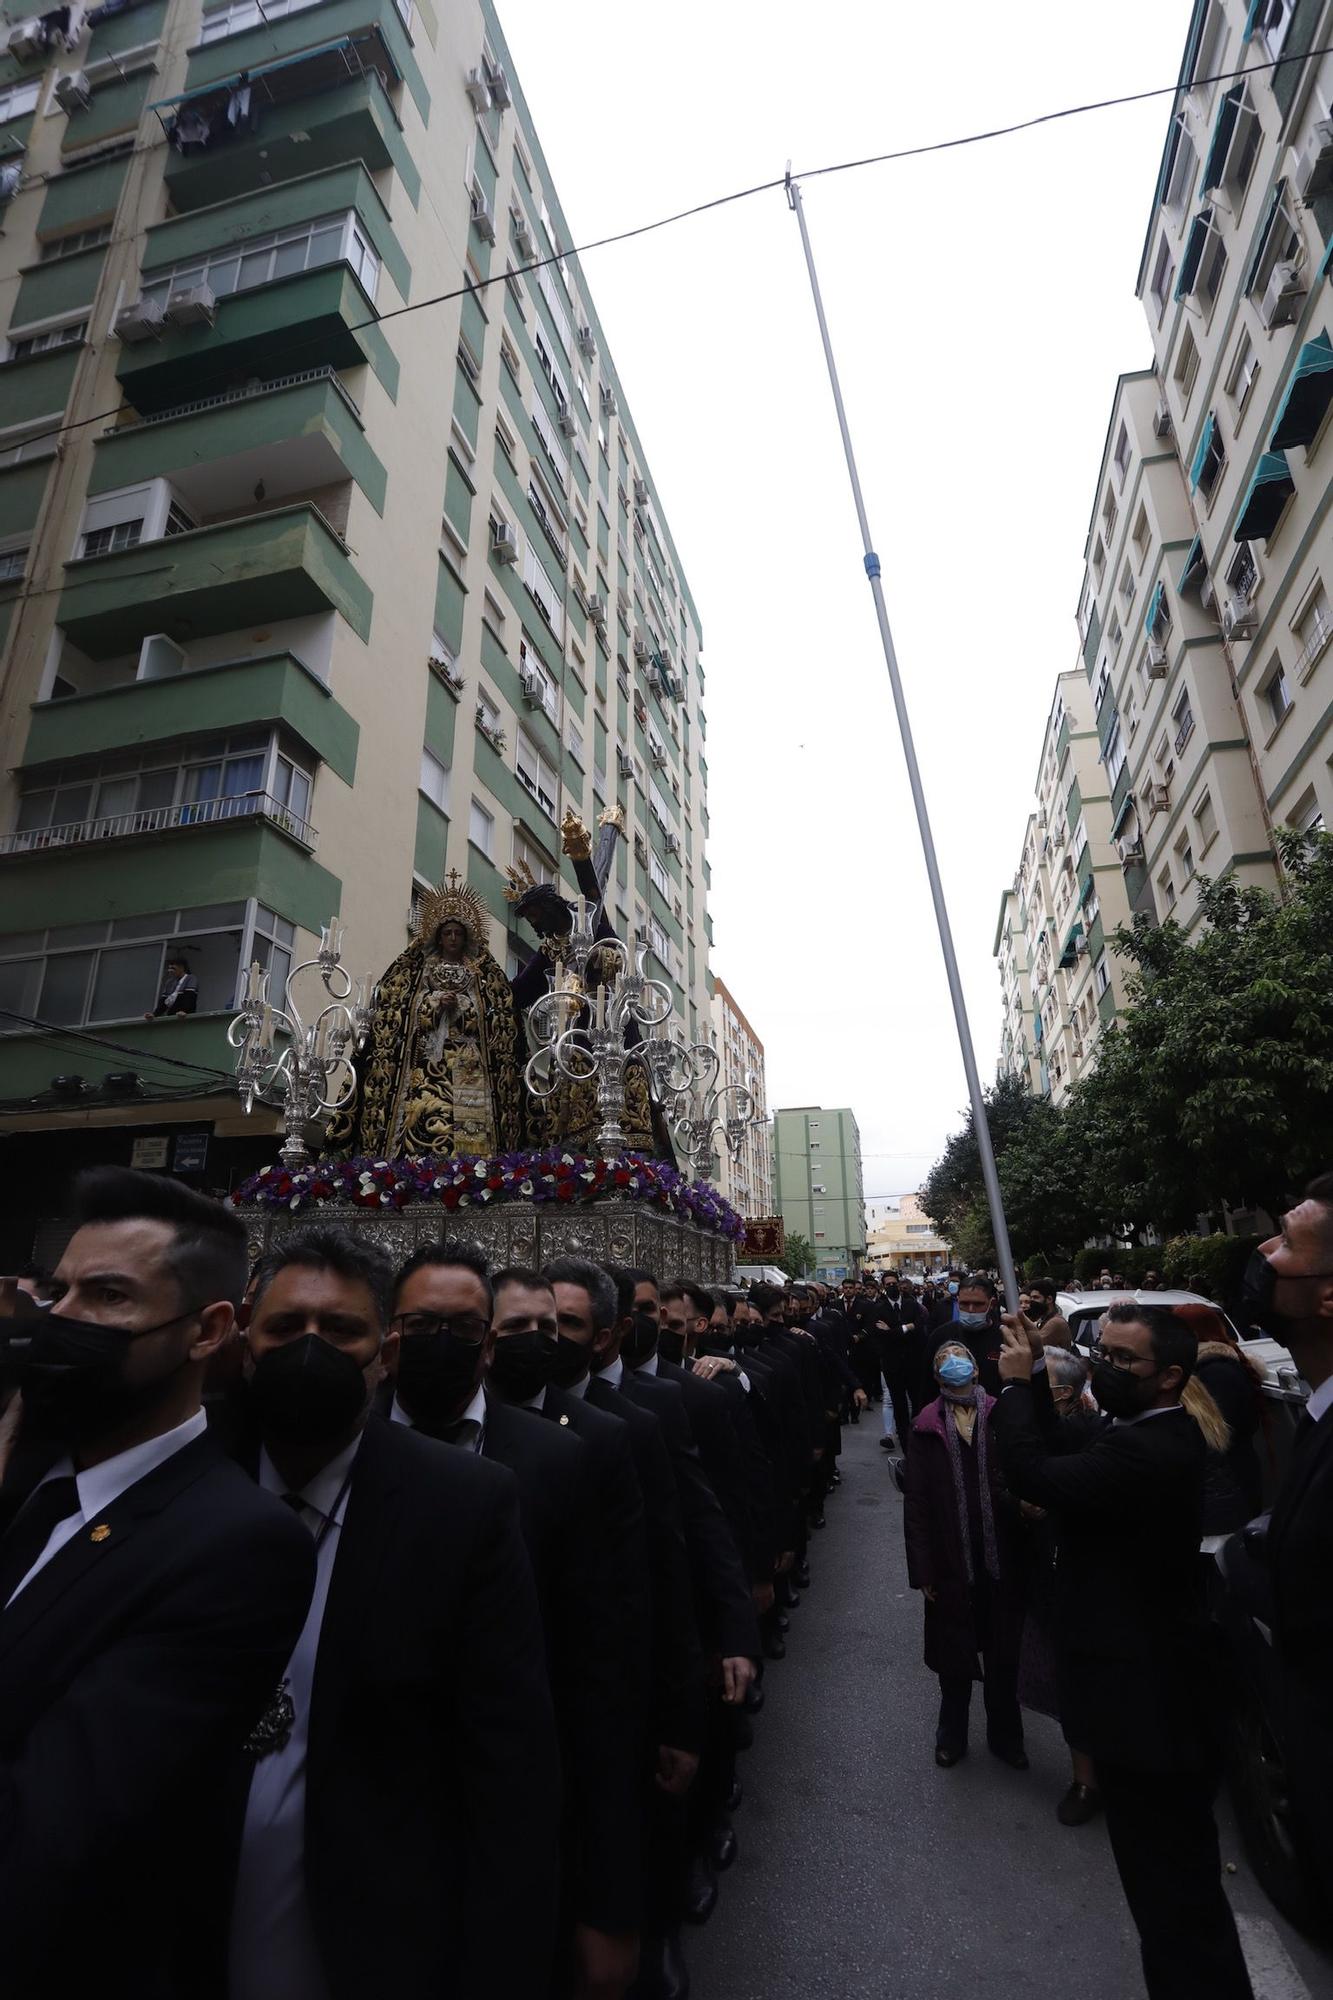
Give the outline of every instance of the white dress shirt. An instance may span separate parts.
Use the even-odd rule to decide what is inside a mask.
[[[1310,1393],[1306,1406],[1306,1413],[1313,1422],[1319,1422],[1333,1405],[1333,1374]]]
[[[618,1354],[600,1373],[599,1379],[615,1390],[619,1390],[623,1381],[624,1365]]]
[[[484,1442],[487,1412],[484,1385],[481,1385],[465,1409],[454,1422],[471,1421],[479,1426],[472,1448],[477,1454],[481,1452]],[[414,1420],[401,1404],[395,1392],[390,1414],[390,1421],[411,1428],[415,1428]]]
[[[80,1509],[55,1526],[36,1562],[32,1565],[7,1601],[11,1604],[33,1578],[87,1523],[95,1524],[114,1501],[184,1447],[206,1433],[207,1421],[202,1409],[180,1425],[77,1474],[69,1456],[50,1468],[38,1486],[60,1477],[75,1477]]]
[[[576,1383],[568,1385],[567,1392],[577,1397],[581,1400],[585,1399],[591,1377],[590,1372],[583,1375]]]
[[[318,1540],[316,1583],[306,1622],[286,1670],[285,1681],[296,1714],[287,1745],[256,1760],[248,1796],[231,1919],[228,2000],[330,2000],[306,1900],[304,1864],[306,1769],[311,1698],[321,1629],[349,1495],[348,1477],[361,1442],[361,1433],[302,1489],[301,1519]],[[259,1485],[278,1496],[289,1489],[264,1449],[260,1456]]]
[[[546,1396],[546,1389],[544,1385],[535,1395],[519,1406],[539,1412],[544,1412]]]
[[[642,1363],[636,1372],[656,1377],[658,1373],[658,1356],[655,1351]]]

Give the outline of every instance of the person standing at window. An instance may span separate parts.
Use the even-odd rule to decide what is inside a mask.
[[[183,1016],[195,1014],[198,1004],[198,982],[190,972],[186,960],[178,955],[167,958],[164,983],[156,1007],[143,1017],[148,1020],[163,1016]]]

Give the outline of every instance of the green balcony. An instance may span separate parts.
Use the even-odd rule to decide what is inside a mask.
[[[358,725],[318,678],[289,653],[222,664],[156,680],[134,680],[91,694],[69,696],[35,704],[21,764],[24,769],[204,735],[216,735],[253,724],[280,724],[349,784],[353,782],[359,738]]]
[[[412,41],[394,0],[322,0],[322,4],[306,7],[240,33],[195,48],[190,57],[186,81],[190,95],[210,85],[222,84],[242,73],[262,75],[271,65],[286,63],[348,39],[355,44],[361,66],[380,68],[387,81],[404,81],[425,123],[429,114],[429,96],[412,50]]]
[[[320,367],[343,369],[371,363],[392,396],[397,390],[397,366],[383,334],[372,323],[374,309],[347,266],[339,262],[219,299],[213,326],[170,330],[161,338],[123,347],[117,374],[124,395],[137,411],[155,413],[226,390],[253,374],[268,377]]]
[[[164,178],[175,210],[185,212],[232,199],[259,187],[283,182],[359,160],[373,172],[393,167],[414,203],[419,191],[419,177],[379,71],[371,70],[348,79],[345,65],[338,64],[338,80],[328,84],[313,75],[304,95],[259,105],[256,131],[191,154],[168,150]],[[295,65],[280,74],[294,75]]]
[[[362,639],[368,636],[373,596],[354,568],[345,545],[313,505],[304,503],[213,525],[113,553],[68,562],[56,619],[74,645],[94,659],[110,658],[134,650],[150,632],[165,632],[180,645],[202,636],[333,610],[340,612]]]
[[[99,437],[89,495],[116,490],[161,476],[170,476],[179,494],[196,515],[244,511],[261,479],[271,502],[354,479],[378,511],[383,511],[387,475],[367,442],[358,410],[332,370],[327,367],[276,380],[257,390],[231,392],[195,401],[140,422],[124,423]]]

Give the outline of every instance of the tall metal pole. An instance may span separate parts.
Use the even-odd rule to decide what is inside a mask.
[[[999,1269],[1009,1311],[1018,1310],[1018,1287],[984,1101],[926,802],[882,587],[880,562],[873,545],[798,183],[787,172],[786,189],[789,203],[797,218],[864,550],[864,566],[871,586],[920,835],[965,1072]]]

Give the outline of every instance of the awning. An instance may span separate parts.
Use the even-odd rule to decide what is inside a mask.
[[[1210,412],[1204,427],[1190,470],[1190,485],[1197,489],[1204,466],[1212,447],[1216,433],[1217,425],[1215,413]]]
[[[1182,594],[1201,585],[1208,571],[1202,549],[1201,536],[1196,535],[1190,547],[1177,583],[1177,589]]]
[[[1113,840],[1117,837],[1129,814],[1135,810],[1136,803],[1133,791],[1128,791],[1118,811],[1115,815],[1111,830],[1111,836]]]
[[[1270,449],[1276,452],[1311,443],[1317,434],[1333,397],[1333,345],[1327,333],[1322,333],[1302,347],[1270,440]]]
[[[1261,457],[1237,518],[1233,536],[1237,542],[1269,538],[1295,488],[1285,454],[1271,451]]]
[[[1066,970],[1072,969],[1077,961],[1076,941],[1083,935],[1084,927],[1081,917],[1073,922],[1059,960],[1059,969]]]
[[[1158,580],[1149,603],[1144,625],[1145,633],[1151,635],[1163,608],[1165,595],[1165,587],[1163,582]]]
[[[1263,224],[1259,233],[1254,253],[1246,273],[1243,289],[1247,296],[1253,291],[1261,264],[1264,258],[1271,233],[1284,200],[1286,189],[1286,179],[1280,179],[1275,185],[1271,193]]]
[[[1219,106],[1198,192],[1205,194],[1220,183],[1244,95],[1244,84],[1229,89]]]
[[[1243,43],[1249,43],[1252,39],[1258,25],[1260,15],[1265,11],[1266,0],[1250,0],[1243,36]]]
[[[1191,224],[1181,261],[1174,297],[1178,301],[1192,295],[1204,251],[1212,225],[1212,208],[1207,206],[1198,213]]]
[[[343,37],[308,47],[293,55],[243,71],[217,78],[210,83],[174,97],[149,104],[146,109],[162,114],[199,99],[211,98],[235,88],[258,83],[278,72],[309,63],[320,56],[350,52],[360,43],[376,38],[373,30],[368,33]]]

